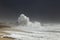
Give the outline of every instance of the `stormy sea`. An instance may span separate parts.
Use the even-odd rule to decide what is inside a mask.
[[[2,26],[0,29],[0,40],[3,40],[2,38],[4,38],[4,40],[55,40],[60,40],[60,24],[41,24],[40,22],[36,21],[32,22],[31,20],[30,22],[30,18],[23,14],[22,14],[18,17],[17,21],[17,25],[12,25],[14,24],[10,25],[6,24],[9,25],[3,28]],[[0,25],[4,25],[4,26],[6,25],[2,24]]]

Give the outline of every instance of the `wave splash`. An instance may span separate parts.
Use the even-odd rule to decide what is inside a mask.
[[[35,25],[41,26],[40,23],[41,22],[34,21],[36,22],[31,22],[29,18],[30,17],[28,17],[23,14],[21,14],[18,18],[18,23],[23,26],[23,25],[27,26],[28,25],[33,25],[37,26]]]
[[[31,31],[40,30],[41,24],[40,22],[34,21],[36,22],[31,22],[29,18],[30,17],[28,17],[23,14],[21,14],[18,18],[18,24],[20,24],[16,27],[20,28],[19,27],[22,29],[29,31]],[[30,30],[30,29],[31,29],[32,30]]]
[[[9,35],[2,35],[6,37],[7,36],[7,37],[12,37],[12,38],[15,38],[16,40],[60,40],[60,33],[56,33],[56,32],[44,32],[45,30],[50,30],[51,29],[51,30],[57,30],[55,29],[55,25],[51,28],[51,26],[48,26],[44,28],[44,27],[42,28],[42,26],[41,25],[40,22],[35,21],[35,22],[32,22],[30,20],[29,17],[25,16],[24,14],[22,14],[18,17],[18,23],[19,25],[15,27],[15,26],[12,29],[10,29],[10,31],[7,30],[3,32],[9,33]],[[41,29],[44,30],[44,31],[38,31],[41,30]],[[16,31],[14,30],[13,29],[16,28]],[[19,31],[17,31],[18,29]],[[23,30],[22,32],[21,30]],[[17,29],[17,28],[19,28]],[[57,26],[56,26],[57,27]],[[48,27],[48,28],[47,28]],[[19,29],[20,29],[20,30]],[[33,32],[32,31],[33,31]],[[32,32],[32,33],[31,33]]]

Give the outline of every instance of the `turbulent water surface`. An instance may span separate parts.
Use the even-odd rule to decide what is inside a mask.
[[[0,30],[0,35],[2,35],[4,35],[0,37],[2,38],[3,37],[10,37],[15,39],[13,40],[60,40],[60,25],[47,25],[41,26],[40,22],[34,21],[36,22],[31,22],[29,18],[30,17],[27,17],[23,14],[22,13],[18,19],[18,24],[20,25],[16,26],[12,26],[11,28],[6,28],[0,29],[1,31]]]

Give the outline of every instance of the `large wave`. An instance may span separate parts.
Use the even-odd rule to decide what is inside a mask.
[[[41,27],[41,23],[36,21],[35,22],[31,22],[29,18],[30,17],[28,17],[23,14],[21,14],[18,18],[18,23],[19,25],[15,27],[15,26],[10,29],[10,32],[9,29],[3,32],[9,33],[9,35],[3,35],[5,38],[6,36],[9,37],[16,38],[16,40],[60,40],[60,33],[57,32],[60,32],[60,31],[56,31],[58,28],[58,27],[54,25],[54,26],[47,25],[43,27],[42,25]],[[58,29],[60,30],[60,28]],[[16,30],[15,31],[15,29],[16,29]],[[41,32],[41,30],[42,30],[42,31]],[[44,30],[44,31],[43,32],[43,30]],[[48,31],[49,30],[51,31]]]
[[[41,26],[40,22],[34,21],[36,22],[31,22],[29,18],[30,17],[28,17],[23,14],[21,14],[18,18],[18,23],[23,26],[23,25],[27,26],[28,24],[28,26],[33,25],[31,26],[35,25],[36,27],[36,25]]]
[[[28,31],[33,31],[40,30],[41,24],[41,23],[37,21],[33,22],[30,21],[29,17],[28,17],[23,14],[21,14],[18,18],[18,24],[20,24],[16,27],[19,28],[20,26],[21,29],[30,30]]]
[[[23,14],[21,14],[18,18],[18,22],[19,26],[18,24],[17,28],[21,27],[19,28],[24,30],[31,31],[59,31],[60,29],[60,27],[57,25],[55,25],[51,24],[53,25],[49,24],[45,24],[44,26],[41,26],[41,23],[37,21],[32,22],[32,21],[29,20],[31,19]]]

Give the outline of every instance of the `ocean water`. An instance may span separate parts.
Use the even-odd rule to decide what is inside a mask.
[[[15,40],[60,40],[60,25],[55,24],[53,25],[54,24],[50,25],[52,24],[46,25],[41,26],[41,23],[37,21],[33,22],[30,21],[29,17],[28,17],[23,14],[21,14],[18,18],[18,25],[17,26],[13,26],[10,28],[5,28],[5,31],[2,32],[8,33],[10,33],[2,36],[4,37],[5,36],[15,38]]]
[[[19,28],[14,28],[8,29],[5,31],[3,31],[10,34],[8,35],[3,35],[6,36],[11,37],[16,39],[17,40],[60,40],[60,31],[53,31],[56,30],[57,28],[54,29],[53,27],[54,30],[49,29],[51,30],[46,29],[48,30],[45,29],[47,28],[43,29],[46,31],[40,30],[42,31],[39,30],[38,32],[38,29],[35,28],[34,30],[29,29],[26,27],[21,27],[23,28],[19,27],[21,28],[17,27]],[[35,29],[36,29],[36,30],[35,31]]]

